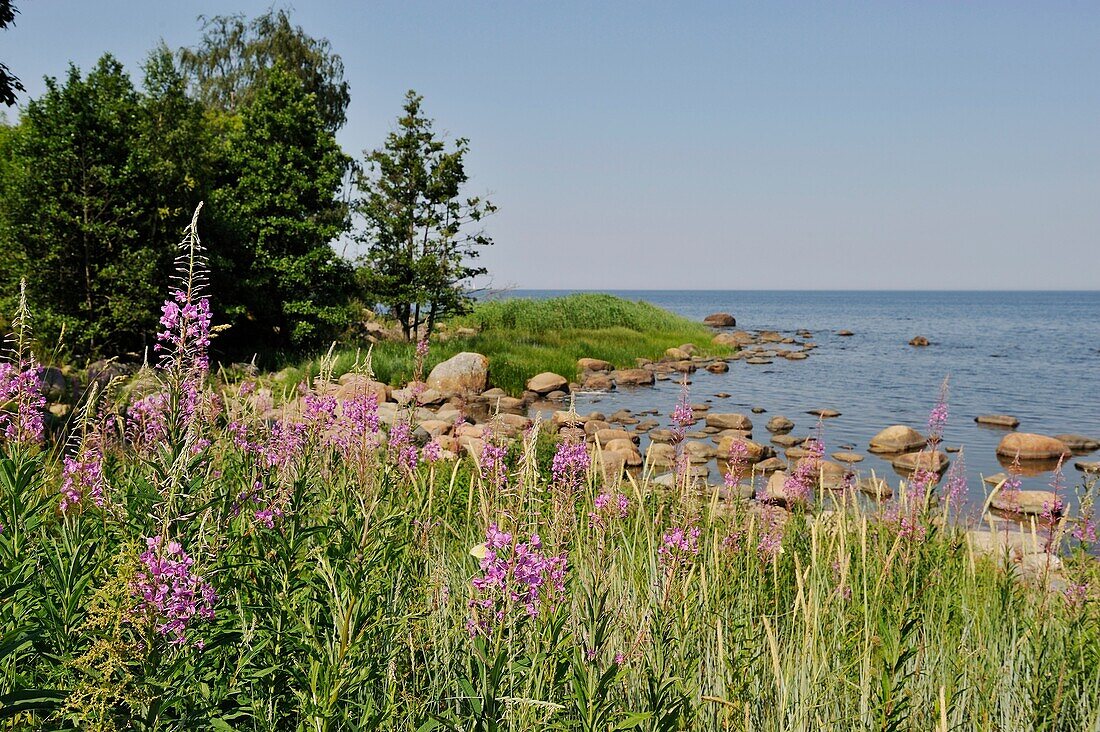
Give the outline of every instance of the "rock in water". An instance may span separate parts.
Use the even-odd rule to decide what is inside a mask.
[[[979,424],[1009,428],[1013,429],[1019,426],[1020,422],[1018,418],[1010,415],[980,415],[975,418],[975,422]]]
[[[550,372],[544,372],[530,378],[526,384],[527,390],[540,395],[546,395],[556,391],[563,391],[568,387],[568,382],[566,378],[560,375]]]
[[[720,429],[734,429],[747,431],[751,431],[753,426],[751,421],[746,415],[735,413],[711,413],[706,416],[706,425]]]
[[[462,352],[436,365],[429,374],[427,381],[428,387],[447,397],[481,393],[486,389],[489,363],[488,358],[481,354],[470,352]]]
[[[733,315],[726,313],[714,313],[704,318],[704,323],[713,327],[732,327],[736,325],[736,321]]]
[[[922,347],[929,346],[930,344],[929,340],[923,336],[917,336],[910,340],[909,345],[916,347]]]
[[[1061,457],[1069,457],[1070,451],[1066,444],[1055,438],[1047,436],[1029,433],[1012,433],[1004,436],[996,450],[997,454],[1006,458],[1013,459],[1017,457],[1021,460],[1055,460]]]
[[[995,493],[990,504],[995,509],[1010,513],[1017,513],[1027,515],[1041,515],[1045,513],[1057,515],[1061,513],[1060,504],[1056,495],[1052,491],[1030,490],[1002,491]]]
[[[925,445],[925,438],[915,430],[903,425],[893,425],[881,431],[870,440],[869,448],[872,453],[896,453],[907,452],[919,449]]]
[[[625,369],[613,371],[610,376],[618,386],[637,386],[650,385],[654,384],[655,378],[653,372],[642,368],[635,368],[633,369]]]
[[[891,461],[892,465],[899,470],[909,472],[920,470],[929,470],[936,473],[941,473],[948,467],[949,459],[946,454],[938,451],[923,451],[903,454],[898,456]]]
[[[783,433],[788,432],[794,428],[795,424],[789,419],[782,415],[778,415],[771,418],[766,425],[767,430],[774,433]]]
[[[1063,434],[1056,435],[1054,439],[1061,440],[1071,451],[1078,452],[1091,452],[1100,449],[1100,441],[1086,436],[1074,434]]]
[[[612,365],[610,362],[600,359],[584,357],[578,360],[577,365],[579,371],[612,371]]]

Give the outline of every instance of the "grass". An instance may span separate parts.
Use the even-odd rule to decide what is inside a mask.
[[[307,381],[302,407],[270,420],[266,396],[243,384],[195,379],[201,355],[193,344],[175,351],[162,368],[142,375],[153,397],[115,411],[116,393],[82,406],[78,428],[66,443],[43,443],[29,418],[41,409],[37,389],[11,376],[35,371],[22,352],[15,370],[2,370],[0,426],[31,425],[0,433],[0,725],[13,730],[427,731],[569,730],[706,730],[1073,731],[1100,728],[1100,568],[1088,545],[1067,543],[1068,522],[1000,529],[1027,545],[1037,576],[1024,581],[1011,557],[982,554],[946,498],[897,486],[894,501],[866,506],[848,494],[824,492],[787,510],[752,500],[720,501],[715,492],[657,487],[649,474],[604,473],[598,448],[565,444],[552,433],[493,421],[477,437],[445,435],[428,444],[455,452],[434,457],[394,425],[380,431],[369,400],[332,403],[324,379]],[[505,338],[571,320],[551,304],[485,305],[482,338],[501,337],[493,354],[510,353]],[[626,324],[613,326],[597,300],[571,300],[587,333],[684,334],[690,326],[642,306],[622,305]],[[1092,518],[1096,479],[1088,478],[1079,503]]]
[[[326,444],[324,425],[311,423],[305,443],[290,451],[273,430],[232,399],[226,407],[262,452],[240,449],[221,419],[197,423],[154,444],[113,441],[105,465],[107,493],[101,506],[86,498],[63,516],[58,511],[59,459],[32,446],[4,445],[0,469],[0,593],[0,716],[18,729],[610,730],[1086,730],[1100,725],[1100,614],[1096,560],[1079,551],[1068,559],[1071,580],[1088,586],[1086,602],[1068,602],[1060,591],[1028,588],[1000,560],[976,554],[960,531],[940,521],[945,509],[934,502],[914,513],[928,534],[916,541],[881,512],[822,495],[813,510],[766,513],[752,501],[719,505],[690,493],[657,489],[644,478],[610,483],[589,469],[575,485],[552,479],[549,464],[557,444],[546,435],[510,447],[503,484],[481,474],[472,458],[406,470],[373,448],[342,453]],[[176,540],[195,563],[188,569],[213,585],[219,594],[213,618],[190,617],[184,646],[159,632],[157,613],[135,612],[134,583],[148,535]],[[470,582],[485,569],[472,554],[492,523],[513,534],[515,543],[538,533],[544,553],[568,557],[563,592],[539,594],[534,616],[506,596],[479,592]],[[592,519],[599,493],[623,493],[628,510]],[[490,597],[487,629],[470,635],[471,599]],[[664,551],[677,528],[699,531],[697,539]],[[253,510],[275,505],[282,508],[269,527]],[[272,445],[281,459],[274,469],[256,457]],[[780,553],[761,552],[769,537],[781,540]]]
[[[645,302],[633,302],[605,294],[578,294],[543,300],[517,299],[479,303],[470,314],[447,324],[452,334],[461,326],[478,330],[476,336],[454,336],[431,343],[425,370],[463,350],[485,354],[490,360],[489,383],[518,397],[530,377],[546,370],[574,379],[577,375],[577,360],[583,356],[607,360],[619,368],[635,367],[635,358],[658,359],[667,348],[693,342],[704,355],[722,356],[731,353],[729,348],[712,344],[713,330]],[[413,377],[415,366],[414,344],[386,341],[373,345],[371,366],[379,379],[392,384],[403,384]],[[322,364],[316,359],[294,366],[288,376],[295,382],[318,373]],[[355,349],[340,350],[334,370],[338,374],[351,369],[358,355]]]

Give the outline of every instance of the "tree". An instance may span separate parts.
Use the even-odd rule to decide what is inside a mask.
[[[353,281],[350,265],[339,257],[329,244],[347,229],[347,206],[337,198],[350,161],[323,122],[314,97],[295,75],[278,63],[268,73],[229,134],[227,158],[222,185],[214,192],[210,209],[217,222],[208,239],[214,304],[229,317],[233,327],[223,339],[237,349],[301,349],[323,345],[348,325]]]
[[[192,86],[194,95],[208,107],[232,114],[247,106],[263,86],[267,75],[277,63],[297,77],[307,92],[313,94],[325,129],[333,132],[343,126],[350,97],[349,85],[344,79],[344,67],[340,56],[332,52],[328,40],[311,38],[300,26],[292,26],[287,10],[272,10],[248,22],[243,15],[200,17],[203,31],[202,42],[195,47],[180,50],[181,65]]]
[[[19,79],[12,74],[6,65],[0,62],[0,102],[8,106],[13,106],[16,100],[15,92],[25,90]],[[0,0],[0,31],[14,24],[15,14],[18,12],[10,0]]]
[[[440,319],[467,311],[472,299],[467,287],[472,278],[486,273],[485,269],[468,265],[479,253],[478,249],[493,242],[476,224],[497,209],[488,201],[477,197],[461,198],[461,190],[468,180],[463,161],[470,146],[466,138],[458,138],[450,152],[432,130],[432,122],[421,114],[422,97],[409,90],[396,130],[390,133],[383,148],[365,154],[366,172],[357,177],[361,195],[355,207],[364,222],[364,229],[357,238],[369,247],[362,271],[369,292],[399,320],[406,339],[421,338],[423,327],[429,336]]]
[[[9,131],[0,156],[5,174],[0,209],[0,229],[4,253],[12,252],[10,275],[27,277],[29,294],[39,312],[40,334],[47,339],[60,339],[77,356],[140,354],[153,339],[160,304],[170,275],[175,243],[201,193],[194,159],[202,157],[201,110],[180,94],[182,80],[169,81],[173,72],[154,56],[146,67],[147,96],[138,92],[118,61],[105,54],[86,78],[72,65],[64,84],[50,78],[43,98],[29,102],[18,125]]]

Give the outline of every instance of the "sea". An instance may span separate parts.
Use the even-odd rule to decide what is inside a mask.
[[[947,378],[949,416],[942,446],[963,449],[970,503],[983,501],[989,488],[981,479],[1007,469],[994,450],[1007,430],[980,426],[973,420],[979,414],[1010,414],[1020,419],[1019,431],[1051,435],[1073,433],[1100,439],[1100,291],[702,291],[631,290],[607,292],[630,300],[645,301],[699,322],[710,313],[727,312],[735,316],[738,330],[773,330],[794,337],[797,330],[810,330],[817,347],[804,362],[777,358],[769,366],[733,361],[727,374],[713,374],[700,370],[690,376],[690,401],[709,403],[713,411],[742,412],[753,418],[755,439],[767,443],[766,420],[783,414],[795,422],[794,435],[819,434],[828,452],[853,448],[866,458],[854,468],[888,478],[895,487],[898,476],[888,462],[867,452],[869,438],[888,425],[904,424],[926,433],[928,416]],[[672,379],[652,387],[576,396],[578,412],[658,409],[666,427],[682,386]],[[1069,504],[1086,477],[1072,467],[1075,460],[1100,460],[1100,452],[1068,460],[1063,474]],[[506,297],[546,298],[569,294],[572,290],[513,290]],[[1041,471],[1023,478],[1024,489],[1046,489],[1054,474]],[[839,417],[822,421],[806,412],[823,407],[841,412]],[[926,347],[911,347],[908,341],[922,334],[932,343]],[[764,408],[765,414],[750,414],[752,407]],[[854,333],[849,337],[836,335],[841,329]]]

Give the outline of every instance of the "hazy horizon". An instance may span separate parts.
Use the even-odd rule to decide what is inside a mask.
[[[344,61],[353,99],[338,139],[353,156],[380,144],[399,111],[405,89],[419,90],[438,129],[471,139],[471,194],[488,193],[501,210],[487,225],[498,244],[482,256],[495,288],[619,290],[1095,291],[1100,285],[1100,91],[1092,81],[1100,70],[1100,6],[1081,3],[801,4],[554,4],[383,2],[333,2],[294,6],[292,19],[313,35],[328,38]],[[0,34],[0,57],[36,97],[44,91],[43,76],[63,76],[70,60],[86,72],[103,52],[113,52],[140,84],[139,62],[161,38],[173,48],[198,42],[197,14],[264,13],[270,1],[173,3],[16,0],[16,25]]]

